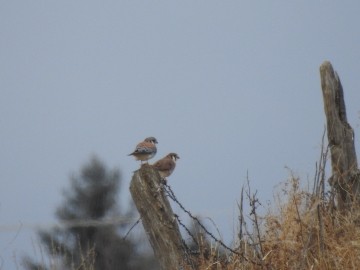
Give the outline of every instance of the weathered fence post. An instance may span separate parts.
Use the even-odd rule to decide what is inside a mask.
[[[140,214],[143,225],[153,249],[156,257],[158,259],[161,269],[166,270],[175,270],[186,269],[186,255],[183,242],[177,222],[169,202],[162,189],[161,179],[158,172],[148,164],[144,164],[141,168],[134,173],[130,186],[130,191],[135,204]]]
[[[354,143],[354,134],[353,130],[347,121],[343,89],[339,78],[337,74],[334,70],[330,62],[326,61],[320,66],[321,84],[324,103],[324,108],[327,120],[327,133],[331,156],[332,170],[332,175],[329,180],[330,184],[336,191],[338,206],[342,210],[350,209],[355,203],[359,203],[360,174],[358,169],[357,160]]]

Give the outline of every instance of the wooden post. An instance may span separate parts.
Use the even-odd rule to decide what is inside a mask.
[[[347,121],[343,89],[339,78],[337,74],[334,70],[330,62],[325,61],[320,67],[321,84],[324,102],[324,108],[327,120],[327,133],[331,156],[332,170],[332,175],[329,180],[330,185],[336,190],[338,206],[341,210],[350,209],[354,202],[359,203],[360,174],[358,169],[357,160],[354,143],[354,134],[353,130]]]
[[[154,168],[147,164],[144,164],[139,170],[134,173],[130,186],[130,191],[135,204],[140,214],[143,225],[158,261],[162,270],[170,270],[186,269],[186,255],[183,242],[177,222],[169,202],[163,191],[161,181],[160,175]]]

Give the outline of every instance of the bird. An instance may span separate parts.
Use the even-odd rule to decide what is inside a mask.
[[[143,161],[147,161],[153,157],[154,157],[157,152],[156,144],[158,143],[158,142],[155,137],[148,137],[143,141],[138,144],[137,145],[134,151],[127,156],[134,156],[136,160],[140,160],[142,165],[142,163]]]
[[[156,169],[157,169],[162,179],[166,181],[166,177],[170,176],[174,170],[175,168],[177,159],[181,159],[180,158],[176,153],[170,153],[163,158],[155,162],[152,166]]]

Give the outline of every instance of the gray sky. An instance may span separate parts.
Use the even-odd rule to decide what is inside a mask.
[[[123,197],[129,198],[128,186],[133,172],[140,165],[128,156],[138,142],[149,136],[158,138],[158,153],[153,162],[169,152],[177,152],[181,158],[174,173],[170,178],[170,184],[181,202],[195,214],[212,217],[227,241],[233,237],[237,215],[236,204],[248,170],[252,186],[263,202],[272,200],[273,187],[289,177],[288,165],[305,182],[314,175],[315,163],[319,155],[322,132],[325,123],[318,66],[325,60],[330,60],[339,74],[343,84],[349,122],[359,135],[360,87],[359,75],[360,65],[360,3],[356,1],[300,1],[296,4],[289,1],[69,1],[0,1],[0,180],[0,252],[2,269],[15,269],[23,254],[35,255],[36,237],[32,225],[47,227],[54,223],[54,210],[62,201],[61,191],[69,186],[69,176],[87,162],[92,154],[98,155],[108,166],[120,168],[123,178]],[[178,208],[173,209],[185,218]],[[355,143],[359,150],[359,139]]]

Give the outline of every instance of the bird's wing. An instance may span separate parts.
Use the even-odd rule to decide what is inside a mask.
[[[166,158],[167,159],[162,159],[156,162],[153,166],[157,169],[162,171],[171,170],[175,167],[175,163],[171,160]]]
[[[142,142],[138,144],[134,152],[134,153],[145,154],[149,154],[155,152],[156,152],[156,148],[152,143],[146,142]]]

